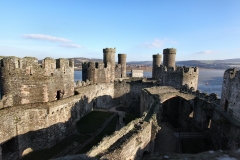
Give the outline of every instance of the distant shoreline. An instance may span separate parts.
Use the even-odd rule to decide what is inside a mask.
[[[226,70],[228,69],[223,69],[209,68],[198,68],[201,70]],[[153,70],[151,69],[143,69],[137,68],[133,68],[133,71],[134,70],[138,70],[149,71],[149,72]],[[74,68],[74,71],[82,71],[82,69],[76,68]],[[125,71],[130,72],[132,69],[128,69]]]

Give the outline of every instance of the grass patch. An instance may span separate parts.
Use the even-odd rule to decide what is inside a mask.
[[[89,136],[87,136],[74,134],[64,139],[57,144],[52,147],[51,148],[42,150],[34,151],[28,154],[21,159],[24,160],[33,160],[31,159],[38,160],[44,160],[49,159],[53,157],[62,151],[67,147],[73,143],[74,142],[82,143],[91,137]]]
[[[104,137],[108,135],[110,135],[115,131],[117,120],[117,116],[115,116],[103,130],[99,135],[95,137],[95,139],[84,147],[83,147],[81,151],[76,154],[84,153],[88,152],[91,148],[99,143],[103,138]]]
[[[107,112],[95,111],[93,111],[88,114],[78,121],[76,125],[78,133],[82,134],[81,135],[77,134],[73,134],[64,139],[52,147],[51,148],[42,150],[34,151],[28,154],[21,159],[24,160],[33,160],[31,159],[38,160],[44,160],[52,158],[74,142],[82,143],[91,137],[89,134],[93,133],[98,129],[99,129],[104,122],[111,116],[113,115],[113,113]],[[108,126],[104,129],[102,133],[101,133],[95,138],[98,140],[92,140],[95,141],[94,145],[98,143],[104,135],[106,134],[110,134],[115,131],[115,130],[117,118],[116,115],[109,124],[109,128]],[[88,150],[90,149],[92,144],[86,145],[83,149],[87,147],[88,145]],[[105,134],[101,137],[98,137],[103,133]],[[114,129],[113,131],[111,130]]]
[[[125,125],[126,125],[130,122],[136,119],[136,118],[140,118],[141,117],[135,114],[127,113],[125,116]]]
[[[89,134],[94,133],[97,129],[101,127],[101,126],[109,117],[113,115],[113,113],[109,112],[93,111],[91,112],[80,120],[80,121],[76,122],[78,123],[76,124],[78,133],[83,134]]]

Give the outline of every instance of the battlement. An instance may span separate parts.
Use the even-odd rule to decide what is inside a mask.
[[[48,57],[42,60],[42,64],[39,64],[39,62],[37,58],[33,57],[26,57],[22,58],[11,56],[7,57],[2,57],[4,58],[0,59],[1,67],[3,70],[8,71],[13,71],[17,69],[25,69],[30,71],[44,69],[48,69],[52,70],[60,68],[64,69],[69,68],[73,68],[74,66],[74,62],[73,60],[63,59],[64,58],[56,59],[56,60],[52,58]]]
[[[224,78],[226,79],[227,78],[234,79],[240,77],[240,70],[238,70],[235,68],[229,68],[231,69],[227,69],[224,73]]]
[[[105,68],[105,66],[103,62],[96,62],[95,64],[96,68],[101,69]],[[108,65],[107,64],[107,66],[108,66]]]
[[[187,73],[193,74],[191,73],[195,74],[193,73],[198,73],[198,68],[196,67],[189,67],[183,66],[179,66],[175,68],[176,73],[177,72],[181,72],[185,74],[189,74]]]
[[[120,53],[119,55],[118,53],[118,58],[121,59],[122,58],[126,58],[128,56],[126,54]]]
[[[93,69],[98,69],[109,68],[111,66],[110,63],[107,63],[106,67],[103,62],[85,62],[83,63],[82,64],[82,68],[85,69],[90,69],[88,68]]]
[[[178,51],[174,48],[167,48],[163,50],[163,54],[176,54],[176,51]]]
[[[153,58],[162,58],[162,54],[161,56],[159,53],[155,55],[153,55]]]
[[[5,96],[6,99],[10,99],[8,95],[12,95],[12,105],[21,104],[25,104],[39,102],[46,102],[64,98],[70,96],[74,94],[73,88],[74,84],[74,64],[73,60],[70,60],[61,58],[56,60],[52,58],[48,57],[42,60],[41,65],[36,57],[26,57],[22,58],[14,57],[4,57],[0,59],[1,63],[1,75],[0,84],[1,96]]]
[[[104,54],[106,52],[116,52],[116,48],[107,48],[103,49]]]
[[[179,66],[175,67],[177,68],[162,66],[164,65],[159,65],[161,66],[155,68],[158,70],[160,70],[166,72],[174,72],[178,73],[176,72],[182,73],[186,73],[184,74],[191,73],[198,73],[199,70],[198,67],[193,67]]]
[[[88,79],[85,81],[79,81],[79,80],[74,83],[74,87],[79,88],[80,87],[84,87],[90,85],[94,84],[92,83],[94,82],[88,80]]]
[[[8,56],[10,57],[3,57],[1,60],[1,67],[5,70],[13,70],[19,68],[19,69],[24,68],[29,66],[34,67],[32,66],[39,67],[37,58],[33,57],[28,57],[20,58],[12,56]]]

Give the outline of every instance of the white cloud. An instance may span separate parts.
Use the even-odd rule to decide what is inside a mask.
[[[39,34],[24,34],[23,37],[30,39],[47,40],[46,41],[58,42],[67,43],[71,42],[72,41],[64,38],[59,37],[55,37],[47,35]]]
[[[34,39],[48,41],[53,42],[57,42],[61,44],[59,45],[60,47],[69,48],[84,48],[81,45],[72,43],[72,41],[68,39],[59,37],[49,36],[51,35],[35,34],[24,34],[23,37],[29,39]]]
[[[214,54],[214,51],[210,50],[204,50],[202,51],[194,53],[197,54],[205,54],[203,55],[210,54]]]
[[[62,47],[69,48],[84,48],[80,45],[76,44],[72,44],[66,43],[68,44],[63,44],[59,45]]]
[[[151,42],[146,42],[140,45],[140,47],[148,48],[152,49],[153,48],[162,48],[167,44],[165,43],[169,43],[176,44],[177,42],[173,40],[169,39],[166,38],[161,40],[162,39],[156,39],[158,38],[155,39]]]

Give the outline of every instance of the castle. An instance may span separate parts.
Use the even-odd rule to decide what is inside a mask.
[[[118,64],[115,64],[115,56],[116,48],[105,48],[103,51],[103,62],[93,63],[94,62],[84,63],[82,67],[83,82],[74,82],[74,60],[45,58],[40,65],[36,58],[28,57],[23,58],[11,57],[1,57],[0,64],[0,88],[1,92],[0,109],[0,160],[11,159],[19,159],[31,151],[49,148],[74,132],[75,128],[76,122],[95,108],[100,108],[107,109],[120,104],[128,108],[137,101],[141,104],[136,109],[141,117],[133,121],[111,135],[104,138],[101,142],[86,153],[87,157],[99,157],[107,159],[141,159],[147,153],[152,154],[155,143],[155,139],[165,115],[167,115],[170,121],[179,125],[184,129],[188,129],[195,130],[206,135],[213,144],[215,149],[234,150],[240,147],[240,119],[239,86],[240,72],[234,69],[228,69],[224,74],[224,79],[222,89],[222,98],[218,99],[215,93],[208,95],[197,90],[199,69],[196,67],[179,67],[175,65],[176,49],[172,48],[163,49],[163,63],[161,66],[161,54],[153,55],[153,60],[152,79],[142,78],[130,78],[126,77],[126,54],[118,54]]]

